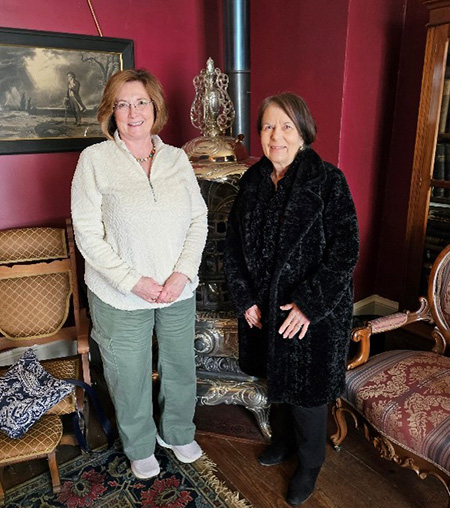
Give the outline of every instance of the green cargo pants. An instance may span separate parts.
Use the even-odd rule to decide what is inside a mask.
[[[152,390],[152,336],[155,331],[158,344],[158,362],[157,367],[160,379],[160,391],[158,397],[161,415],[159,433],[165,442],[175,445],[189,444],[194,438],[195,428],[193,418],[195,409],[196,381],[194,349],[195,297],[180,301],[163,308],[129,311],[119,310],[105,303],[89,291],[89,303],[93,327],[91,335],[98,345],[102,359],[105,378],[115,409],[118,428],[125,453],[130,460],[139,460],[151,456],[154,452],[157,429],[153,417]]]

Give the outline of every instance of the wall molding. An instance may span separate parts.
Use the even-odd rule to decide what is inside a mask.
[[[37,345],[32,346],[39,360],[43,360],[68,356],[73,356],[77,354],[77,348],[76,341],[61,340],[45,344]],[[11,365],[17,361],[20,357],[29,347],[17,347],[0,353],[0,366],[4,367]]]
[[[362,315],[368,315],[383,316],[387,315],[392,314],[398,311],[399,307],[398,302],[390,300],[379,295],[375,294],[366,298],[355,303],[353,307],[353,312],[355,316]]]

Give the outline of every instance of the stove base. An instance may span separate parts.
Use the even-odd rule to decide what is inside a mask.
[[[265,439],[270,442],[271,436],[271,430],[269,421],[270,405],[267,400],[266,389],[265,383],[261,381],[238,381],[230,380],[205,378],[197,377],[197,405],[203,405],[234,404],[243,406],[254,414],[258,425]]]

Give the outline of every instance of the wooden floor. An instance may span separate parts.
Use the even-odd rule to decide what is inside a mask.
[[[338,453],[331,445],[327,445],[327,457],[317,482],[315,494],[301,507],[310,508],[447,508],[448,498],[444,487],[434,476],[422,481],[413,471],[404,469],[379,457],[377,453],[358,430],[350,429],[350,433]],[[252,503],[255,508],[286,508],[290,506],[283,500],[289,478],[295,468],[295,458],[282,465],[267,467],[260,466],[256,457],[265,447],[264,443],[248,439],[213,434],[206,430],[198,429],[197,440],[207,454],[219,467],[221,478],[232,488],[238,491]],[[223,411],[233,412],[232,420],[237,422],[243,417],[241,413],[244,409],[240,407],[224,407]],[[221,409],[217,407],[204,409],[208,411]],[[330,420],[330,431],[333,424]]]
[[[381,459],[359,431],[352,429],[340,452],[335,451],[330,444],[327,449],[327,458],[318,480],[315,494],[301,507],[310,508],[446,508],[448,501],[444,488],[436,478],[421,480],[412,471],[403,469],[391,462]],[[217,475],[232,489],[239,491],[256,508],[289,508],[284,498],[289,478],[295,468],[294,458],[281,465],[270,467],[261,467],[256,459],[265,446],[264,440],[257,426],[253,415],[242,407],[221,405],[208,407],[198,407],[196,413],[197,433],[196,438],[209,458],[218,465]],[[48,469],[44,460],[38,460],[7,467],[4,476],[4,485],[6,489]],[[58,462],[62,463],[78,453],[75,447],[60,447],[58,451]],[[101,436],[97,427],[90,435],[101,445]]]

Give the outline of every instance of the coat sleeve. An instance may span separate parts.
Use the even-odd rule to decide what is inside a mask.
[[[196,276],[201,262],[202,254],[206,242],[207,232],[207,208],[204,200],[201,194],[199,186],[192,167],[185,153],[180,150],[182,160],[179,163],[183,165],[183,169],[188,172],[188,179],[192,205],[191,214],[191,221],[187,232],[182,251],[177,261],[174,271],[185,274],[192,282]]]
[[[238,317],[242,316],[246,310],[255,304],[256,300],[254,296],[251,283],[244,256],[239,224],[240,218],[239,214],[240,202],[243,198],[242,194],[242,190],[240,190],[234,202],[228,218],[224,257],[224,270],[231,299]]]
[[[101,208],[102,204],[102,195],[97,185],[94,168],[89,154],[86,150],[81,153],[73,179],[71,190],[71,199],[72,219],[77,246],[84,259],[110,283],[114,288],[125,294],[129,292],[139,280],[141,276],[118,256],[105,240],[105,234]]]
[[[335,173],[335,178],[324,204],[323,217],[323,226],[326,244],[322,260],[315,272],[298,286],[293,294],[293,300],[312,323],[318,322],[332,312],[343,296],[352,283],[353,271],[358,258],[359,246],[359,233],[355,207],[344,175],[340,171]]]

